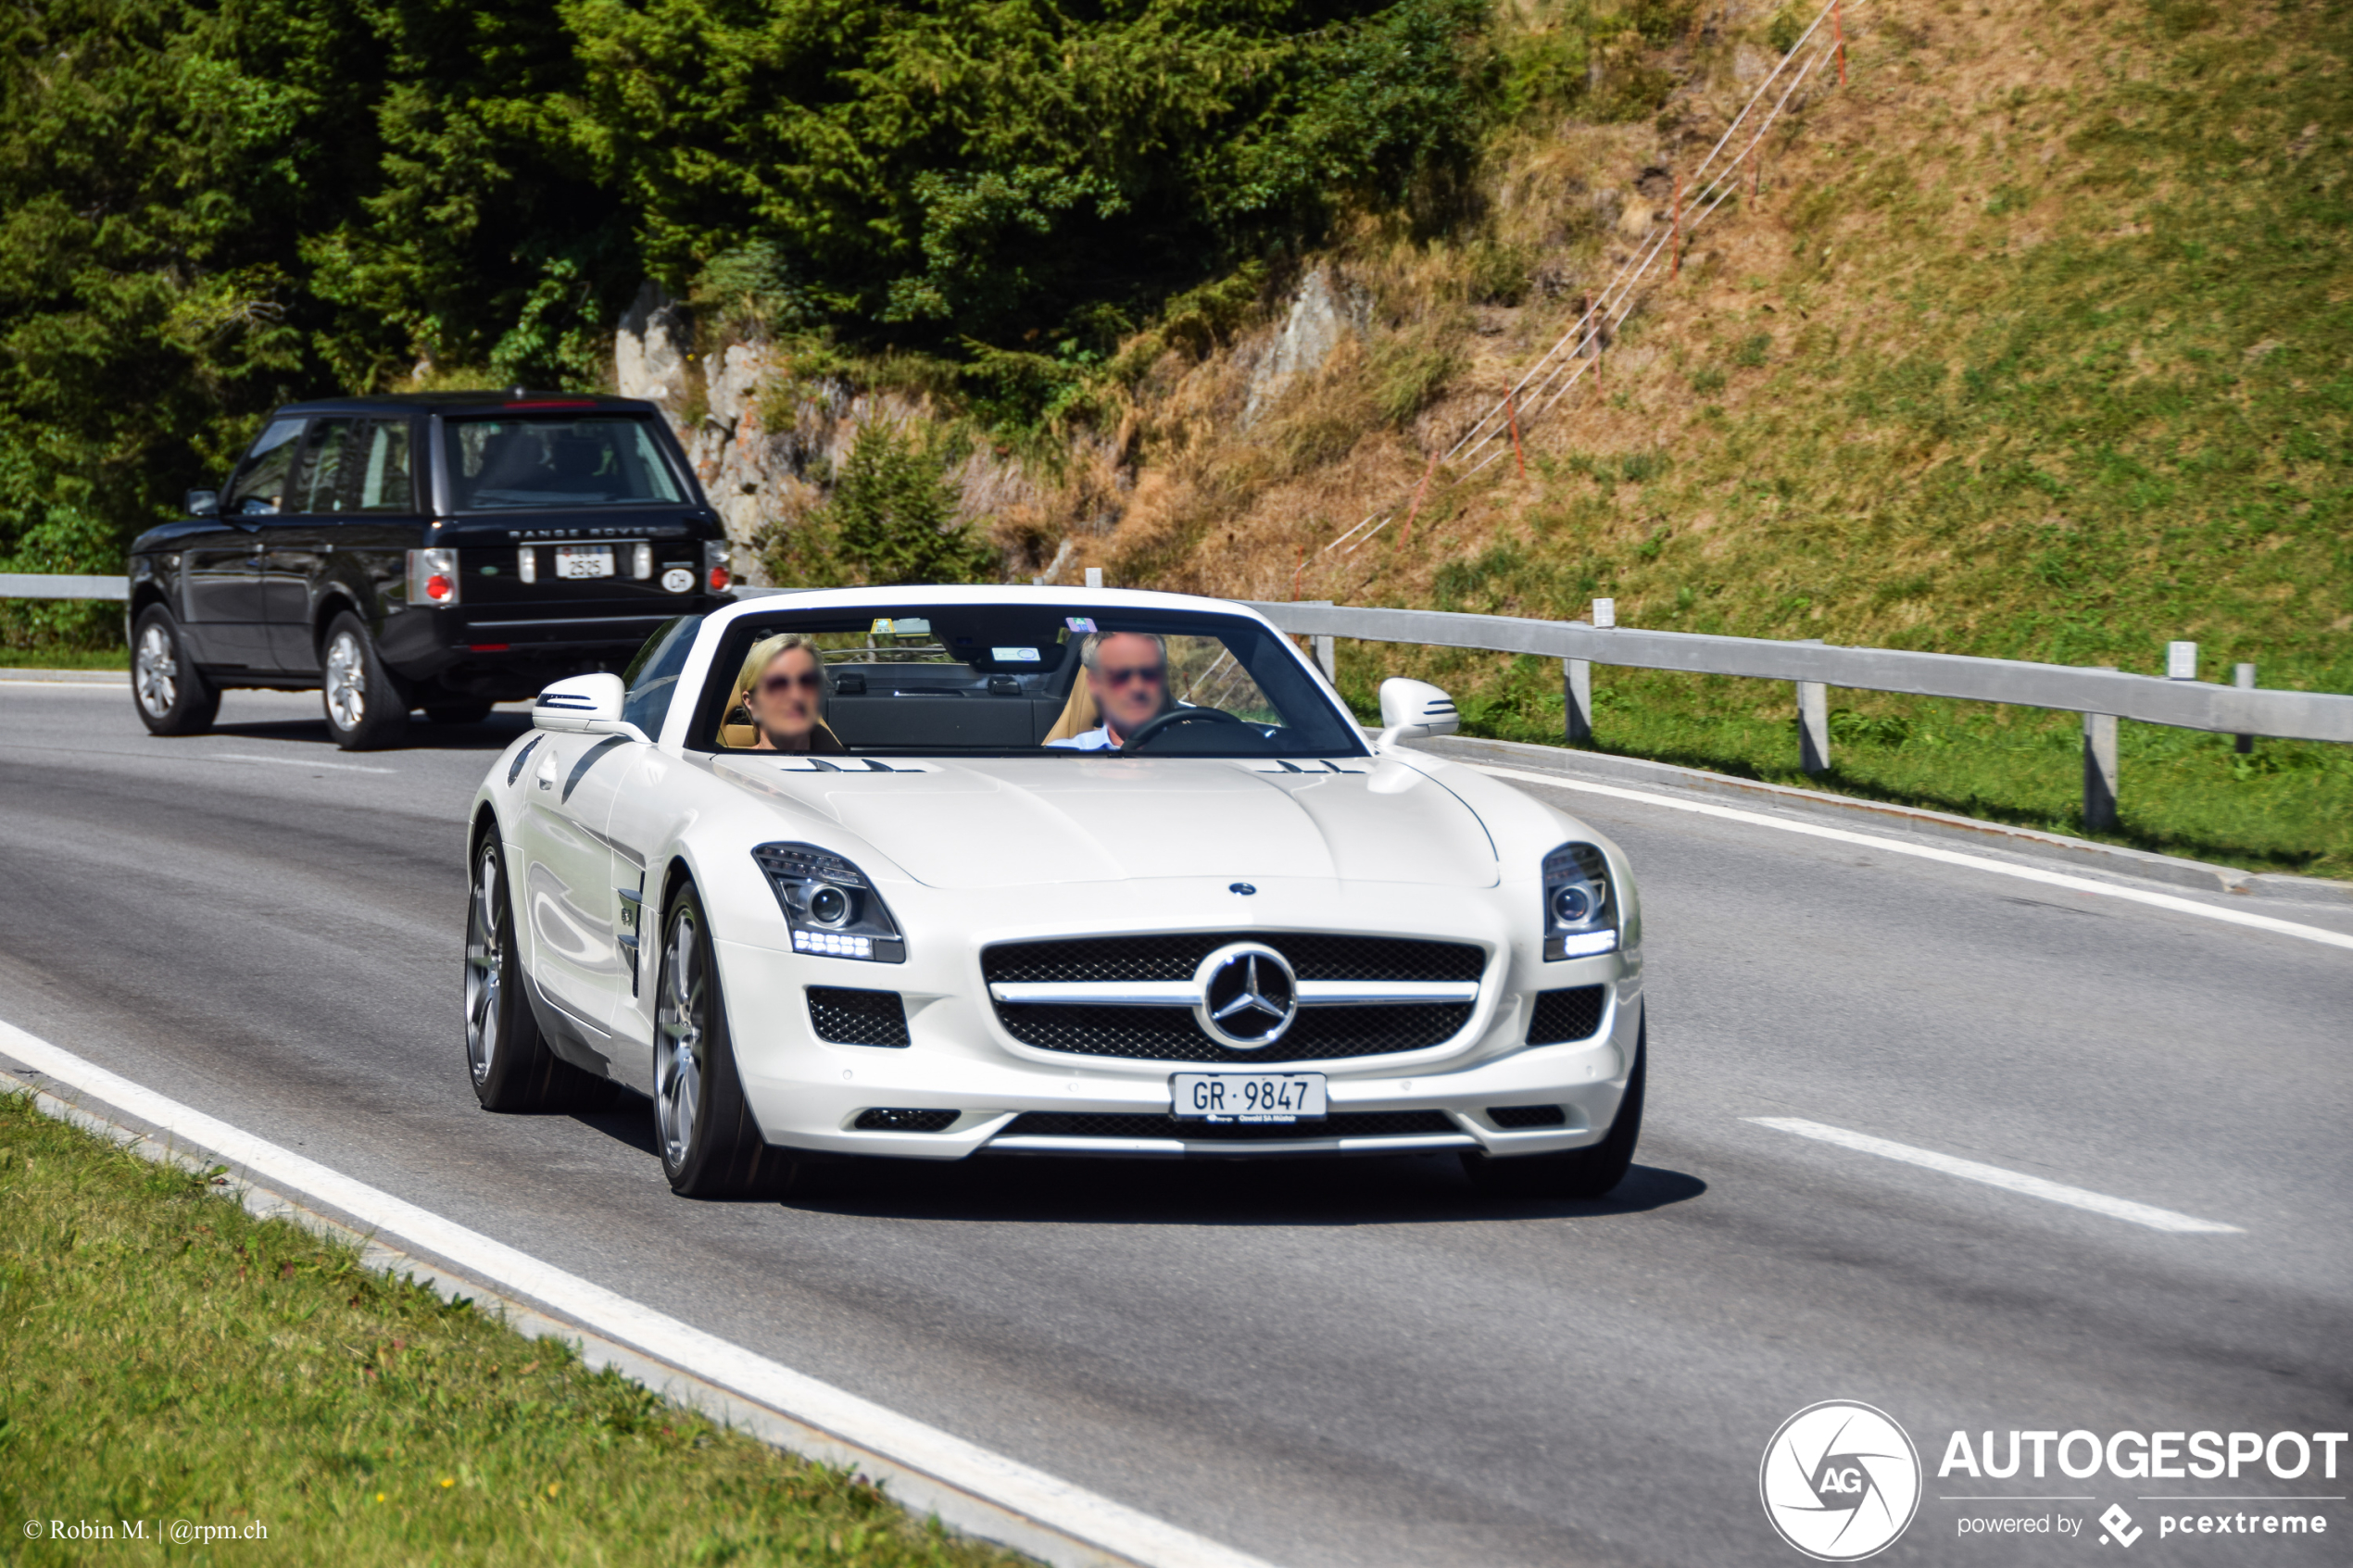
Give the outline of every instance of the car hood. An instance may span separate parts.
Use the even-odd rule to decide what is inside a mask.
[[[807,760],[734,755],[714,762],[716,775],[792,810],[829,818],[878,849],[915,882],[948,889],[1174,877],[1312,878],[1470,887],[1496,885],[1498,859],[1491,838],[1471,808],[1424,771],[1396,759],[1341,759],[1332,762],[1104,758],[848,762],[825,771]]]

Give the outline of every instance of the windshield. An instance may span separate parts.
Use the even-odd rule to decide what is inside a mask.
[[[535,416],[454,420],[447,425],[450,489],[458,510],[680,504],[684,497],[647,420],[629,415]]]
[[[701,698],[690,744],[703,749],[800,752],[818,756],[964,752],[1076,757],[1095,753],[1248,757],[1365,756],[1362,734],[1279,634],[1243,616],[1036,604],[931,606],[910,603],[774,612],[731,624]]]

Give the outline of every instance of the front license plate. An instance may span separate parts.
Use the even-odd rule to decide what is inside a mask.
[[[1172,1076],[1173,1115],[1179,1120],[1197,1120],[1211,1123],[1281,1123],[1323,1120],[1327,1115],[1326,1077],[1319,1073],[1179,1073]]]
[[[606,578],[615,575],[614,553],[610,546],[558,546],[555,550],[556,573],[559,578],[569,579]]]

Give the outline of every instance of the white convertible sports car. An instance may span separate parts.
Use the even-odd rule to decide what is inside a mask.
[[[1592,828],[1478,771],[1400,745],[1454,728],[1453,705],[1435,686],[1392,679],[1380,691],[1384,731],[1369,742],[1315,664],[1262,617],[1229,602],[1144,592],[912,586],[790,593],[675,621],[650,639],[625,675],[588,674],[556,683],[480,788],[471,826],[465,1044],[476,1093],[495,1111],[552,1108],[621,1084],[651,1097],[665,1173],[681,1195],[775,1193],[840,1156],[1315,1156],[1457,1150],[1478,1188],[1515,1196],[1599,1197],[1621,1181],[1638,1138],[1645,1060],[1638,900],[1623,853]]]

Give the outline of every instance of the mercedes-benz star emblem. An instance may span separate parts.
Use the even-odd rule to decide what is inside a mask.
[[[1210,1037],[1231,1050],[1260,1050],[1281,1037],[1296,1017],[1298,1005],[1295,973],[1281,953],[1260,943],[1233,943],[1207,955],[1195,972],[1201,997],[1194,1009],[1197,1022]]]

